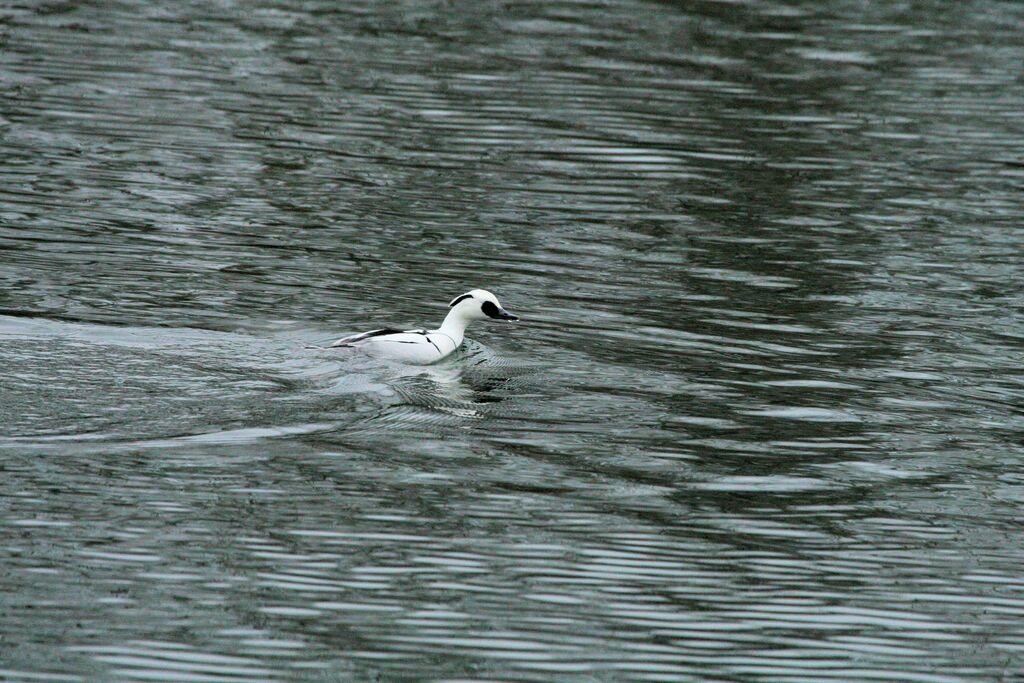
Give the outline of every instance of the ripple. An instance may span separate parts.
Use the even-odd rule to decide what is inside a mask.
[[[936,12],[926,5],[749,3],[555,3],[462,6],[319,3],[197,6],[159,2],[138,6],[49,2],[6,7],[0,59],[0,470],[4,678],[51,680],[420,680],[731,680],[999,680],[1020,677],[1021,451],[1020,294],[1020,9],[1010,2]],[[464,350],[444,364],[411,369],[308,348],[352,330],[437,325],[455,293],[487,286],[524,317],[519,327],[474,324]]]
[[[822,408],[793,406],[789,407],[779,407],[754,410],[739,411],[743,414],[796,420],[820,422],[858,422],[859,420],[856,416],[846,412]]]
[[[811,491],[827,489],[834,487],[828,482],[823,480],[804,477],[793,477],[771,476],[765,477],[745,476],[731,476],[708,482],[703,482],[691,485],[695,490],[718,491],[784,492]]]
[[[221,655],[199,651],[177,643],[145,641],[139,641],[121,646],[79,646],[71,649],[91,655],[96,659],[112,666],[114,674],[142,680],[167,680],[204,681],[242,680],[275,675],[276,671],[258,666],[256,660],[242,657]]]

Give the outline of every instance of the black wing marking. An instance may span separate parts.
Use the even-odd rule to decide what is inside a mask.
[[[393,328],[380,328],[382,329],[373,330],[363,333],[348,336],[338,340],[331,344],[330,347],[337,347],[350,346],[361,341],[384,335],[395,334],[420,334],[425,336],[428,331],[424,329],[404,330]]]
[[[383,328],[381,329],[373,330],[363,333],[348,336],[338,340],[331,344],[330,347],[348,346],[354,343],[378,336],[403,332],[403,330],[392,328]]]

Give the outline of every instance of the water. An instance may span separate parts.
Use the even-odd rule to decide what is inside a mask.
[[[1008,2],[573,3],[69,2],[8,4],[0,14],[0,677],[12,680],[1012,681],[1024,677],[1024,464],[1024,298],[1020,295],[1024,174],[1024,7]],[[491,288],[524,322],[473,326],[460,356],[425,369],[372,363],[306,347],[381,324],[435,325],[451,297],[477,286]]]

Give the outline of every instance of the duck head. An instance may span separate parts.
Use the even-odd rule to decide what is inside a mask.
[[[519,320],[518,316],[504,309],[496,298],[491,292],[481,289],[475,289],[454,299],[449,305],[451,309],[449,317],[455,314],[467,321],[489,319],[512,321]]]

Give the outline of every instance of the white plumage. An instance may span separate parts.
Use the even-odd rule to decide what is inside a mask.
[[[414,330],[379,329],[342,338],[331,344],[331,348],[338,347],[355,348],[371,356],[419,364],[433,363],[449,355],[462,344],[466,327],[474,320],[492,319],[512,321],[519,320],[517,316],[503,309],[495,296],[486,290],[475,289],[454,299],[449,305],[451,309],[440,327],[433,330],[420,329]]]

